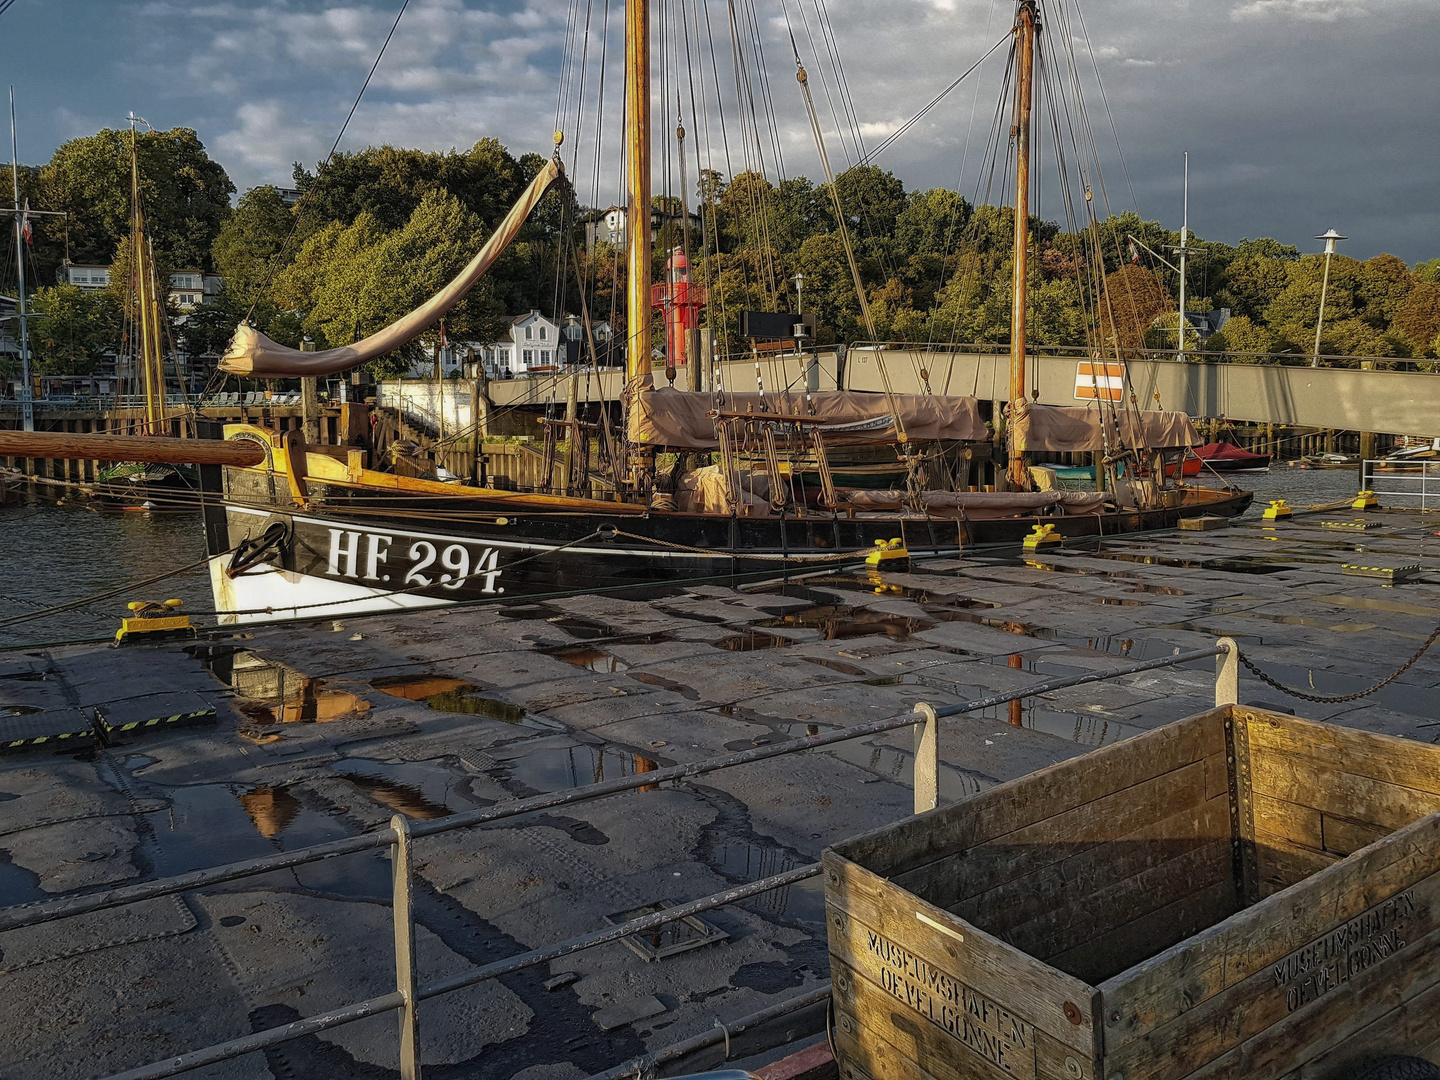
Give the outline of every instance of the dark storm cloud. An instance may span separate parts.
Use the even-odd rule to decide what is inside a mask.
[[[1181,152],[1191,153],[1191,225],[1204,237],[1231,241],[1265,234],[1313,251],[1313,236],[1333,225],[1351,237],[1344,250],[1360,258],[1386,250],[1411,261],[1440,256],[1440,216],[1434,182],[1440,160],[1440,68],[1433,56],[1440,33],[1440,4],[1427,0],[1081,0],[1080,6],[1129,168],[1121,170],[1098,94],[1086,99],[1100,141],[1111,205],[1140,213],[1179,226]],[[43,161],[61,140],[118,123],[131,107],[160,127],[193,126],[241,186],[288,180],[290,162],[322,158],[397,9],[394,0],[258,0],[207,2],[80,0],[63,5],[21,0],[0,21],[7,40],[23,41],[3,75],[17,84],[24,158]],[[548,148],[570,0],[414,0],[345,141],[348,147],[384,142],[443,149],[494,134],[518,152]],[[872,147],[1003,35],[1013,16],[1013,0],[827,0],[829,14],[864,138]],[[846,156],[829,111],[837,88],[816,19],[818,0],[755,0],[766,45],[777,132],[788,173],[820,174],[794,78],[787,29],[794,29],[839,166]],[[973,192],[1005,62],[992,61],[879,160],[913,187],[943,184]],[[730,174],[745,166],[732,130],[737,123],[723,6],[712,0],[732,141],[728,162],[712,127],[713,164]],[[599,192],[615,188],[613,152],[603,164]],[[611,58],[618,56],[619,4],[611,4]],[[606,132],[618,136],[619,98],[612,96]],[[580,191],[589,192],[592,166],[580,160]]]

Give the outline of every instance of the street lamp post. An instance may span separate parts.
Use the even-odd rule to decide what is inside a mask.
[[[1348,239],[1341,235],[1332,227],[1324,234],[1319,235],[1315,239],[1325,241],[1325,264],[1314,348],[1311,367],[1318,367],[1326,297],[1331,260],[1335,250],[1336,242]]]

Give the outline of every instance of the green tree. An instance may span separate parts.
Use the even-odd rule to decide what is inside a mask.
[[[1393,329],[1418,353],[1435,353],[1435,342],[1440,333],[1440,283],[1423,281],[1411,290],[1397,311],[1392,323]]]
[[[1413,272],[1416,279],[1421,282],[1440,283],[1440,258],[1420,262],[1415,265]]]
[[[247,304],[269,299],[268,287],[274,276],[300,246],[292,241],[288,251],[283,250],[297,221],[292,208],[286,205],[276,187],[266,185],[251,189],[242,196],[230,217],[220,231],[212,247],[212,260],[218,273],[223,277],[227,294],[232,301]]]
[[[137,134],[136,151],[139,164],[140,192],[149,234],[157,251],[171,266],[212,271],[211,246],[230,212],[229,198],[235,189],[220,163],[211,160],[195,132],[185,127],[164,131],[148,131]],[[130,131],[107,129],[94,135],[70,140],[59,147],[49,163],[40,169],[39,185],[45,203],[40,208],[67,212],[71,256],[76,262],[105,263],[129,231],[131,204]],[[67,224],[60,218],[41,218],[36,226],[54,243],[63,240]]]
[[[1107,275],[1101,304],[1100,321],[1102,340],[1108,346],[1126,350],[1140,349],[1145,345],[1147,333],[1157,317],[1168,310],[1174,310],[1175,304],[1155,274],[1141,266],[1129,264]]]
[[[113,295],[105,290],[89,292],[67,283],[37,290],[32,299],[38,317],[31,325],[31,342],[39,374],[82,376],[95,373],[107,351],[114,351],[120,339],[120,311]]]
[[[487,230],[478,217],[448,193],[427,193],[401,228],[387,231],[369,213],[362,213],[351,226],[333,222],[306,241],[295,261],[277,279],[275,295],[281,307],[299,312],[303,328],[322,348],[349,344],[380,329],[420,306],[454,277],[482,244]],[[487,275],[445,317],[452,338],[484,341],[497,339],[505,327],[505,307],[495,299],[495,284]],[[417,345],[409,345],[399,353],[375,362],[372,366],[380,375],[401,370],[420,353]]]
[[[911,193],[896,220],[895,235],[900,250],[910,256],[921,254],[948,254],[957,248],[969,222],[972,210],[968,202],[958,193],[941,188]]]

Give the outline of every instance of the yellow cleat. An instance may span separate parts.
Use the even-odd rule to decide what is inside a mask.
[[[902,538],[894,538],[889,541],[879,540],[875,541],[875,549],[868,554],[865,561],[868,565],[875,566],[889,561],[909,559],[908,549]]]
[[[1037,524],[1033,528],[1031,533],[1024,538],[1023,549],[1029,552],[1061,546],[1063,539],[1053,524]]]
[[[1351,508],[1355,510],[1367,510],[1379,508],[1379,503],[1374,491],[1368,489],[1360,491],[1355,499],[1351,504]]]
[[[1285,499],[1270,500],[1269,505],[1262,515],[1263,520],[1272,521],[1292,518],[1292,509]]]
[[[115,637],[115,645],[123,644],[128,638],[138,636],[180,636],[193,637],[197,633],[188,616],[179,614],[178,610],[184,603],[179,599],[170,599],[160,603],[149,601],[130,602],[126,607],[134,615],[122,619],[122,624]]]

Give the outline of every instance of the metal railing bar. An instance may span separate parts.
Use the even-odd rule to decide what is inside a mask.
[[[476,826],[674,780],[686,779],[731,767],[826,746],[923,723],[925,717],[910,712],[831,732],[814,735],[563,791],[554,792],[413,824],[412,839]],[[0,931],[109,908],[356,852],[384,847],[396,841],[394,830],[387,827],[381,831],[243,862],[70,899],[27,904],[0,910]],[[1061,689],[1216,656],[1227,650],[1219,646],[1076,676],[1068,676],[970,702],[936,708],[937,717],[958,715]]]
[[[748,1030],[828,999],[832,992],[832,983],[827,980],[809,991],[795,995],[771,1006],[650,1053],[633,1058],[598,1074],[594,1074],[587,1080],[624,1080],[624,1078],[649,1075],[651,1069],[684,1057],[695,1052],[721,1043]]]
[[[820,874],[821,866],[815,863],[752,882],[647,915],[449,976],[419,989],[419,1000],[424,1000],[635,934],[658,928],[668,923],[765,892],[788,886]]]
[[[820,875],[821,865],[816,863],[752,882],[647,915],[447,977],[418,991],[418,1000],[435,997],[635,934],[652,930],[667,923]],[[105,1080],[157,1080],[241,1055],[405,1006],[405,994],[398,991],[267,1030],[111,1076]]]
[[[398,991],[240,1038],[109,1076],[105,1080],[156,1080],[227,1060],[338,1026],[403,1008],[405,998]]]

